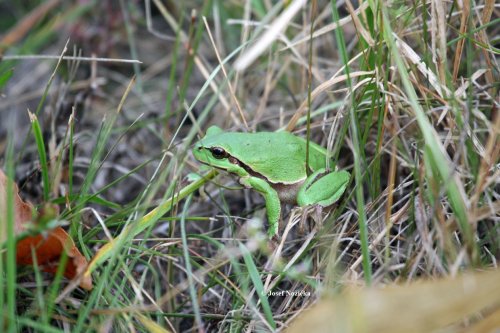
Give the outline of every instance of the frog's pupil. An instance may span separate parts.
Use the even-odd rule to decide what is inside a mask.
[[[222,159],[228,156],[227,152],[222,148],[218,147],[214,147],[210,149],[210,150],[214,158],[218,159]]]

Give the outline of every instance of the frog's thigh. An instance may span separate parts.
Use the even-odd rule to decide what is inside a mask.
[[[301,187],[297,195],[297,203],[301,206],[316,204],[326,207],[336,202],[344,192],[349,181],[350,175],[347,171],[336,171],[325,174],[325,169],[320,169],[309,176]]]
[[[273,237],[278,231],[278,226],[281,208],[279,197],[277,192],[271,187],[269,183],[262,179],[254,177],[250,177],[246,178],[241,178],[240,181],[243,185],[250,187],[261,193],[265,198],[267,214],[269,222],[269,227],[268,234]]]

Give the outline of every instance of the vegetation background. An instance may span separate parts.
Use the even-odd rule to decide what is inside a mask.
[[[330,295],[336,301],[314,317],[321,329],[343,332],[392,331],[489,331],[500,326],[499,290],[491,275],[471,275],[475,291],[464,296],[462,282],[452,279],[463,272],[496,269],[500,255],[499,74],[499,9],[493,0],[429,1],[378,0],[358,1],[282,1],[260,0],[234,1],[128,1],[0,0],[0,163],[16,180],[22,196],[39,208],[50,201],[60,208],[54,224],[65,226],[83,255],[90,261],[110,239],[118,237],[105,258],[92,266],[93,290],[87,291],[60,277],[41,272],[39,267],[12,266],[15,248],[8,242],[1,247],[0,331],[53,332],[275,331],[294,326],[294,321],[321,298]],[[328,148],[337,166],[352,173],[352,180],[342,200],[329,212],[286,206],[280,239],[267,240],[263,199],[256,192],[241,189],[234,179],[223,174],[196,190],[185,191],[185,200],[174,201],[176,194],[207,171],[193,159],[189,149],[212,123],[230,131],[267,131],[290,130]],[[373,294],[362,286],[380,288],[402,284],[408,287],[393,292]],[[424,290],[411,282],[450,277]]]

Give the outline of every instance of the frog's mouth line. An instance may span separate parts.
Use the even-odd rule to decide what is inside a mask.
[[[226,159],[232,164],[237,165],[245,170],[251,176],[260,178],[264,180],[269,181],[269,179],[252,169],[248,166],[243,163],[238,159],[232,156],[231,156],[227,158]],[[223,170],[231,174],[226,167],[218,166],[217,167],[209,164],[209,163],[202,161],[198,161],[201,163],[205,165],[207,165],[217,169]],[[286,185],[287,184],[281,183],[277,183],[280,184]]]
[[[270,182],[268,178],[257,172],[248,166],[243,163],[238,159],[232,156],[226,159],[233,159],[229,161],[229,162],[235,165],[237,165],[244,169],[250,176],[256,177],[264,180],[268,182]],[[198,161],[201,163],[205,165],[207,165],[217,169],[223,170],[230,174],[232,174],[233,173],[229,172],[227,168],[223,167],[216,167],[205,162],[201,161]],[[271,182],[274,186],[292,186],[297,184],[295,184],[282,182]]]

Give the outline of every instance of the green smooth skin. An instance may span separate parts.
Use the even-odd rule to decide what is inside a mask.
[[[194,145],[193,154],[198,161],[218,169],[224,170],[237,176],[241,185],[259,191],[265,198],[269,227],[268,233],[270,237],[277,235],[282,202],[303,206],[312,205],[329,206],[338,200],[344,192],[350,179],[350,174],[346,171],[326,172],[326,150],[317,144],[309,142],[309,177],[306,168],[306,140],[287,132],[269,132],[247,133],[226,132],[215,126],[211,126],[208,130],[205,137]]]

